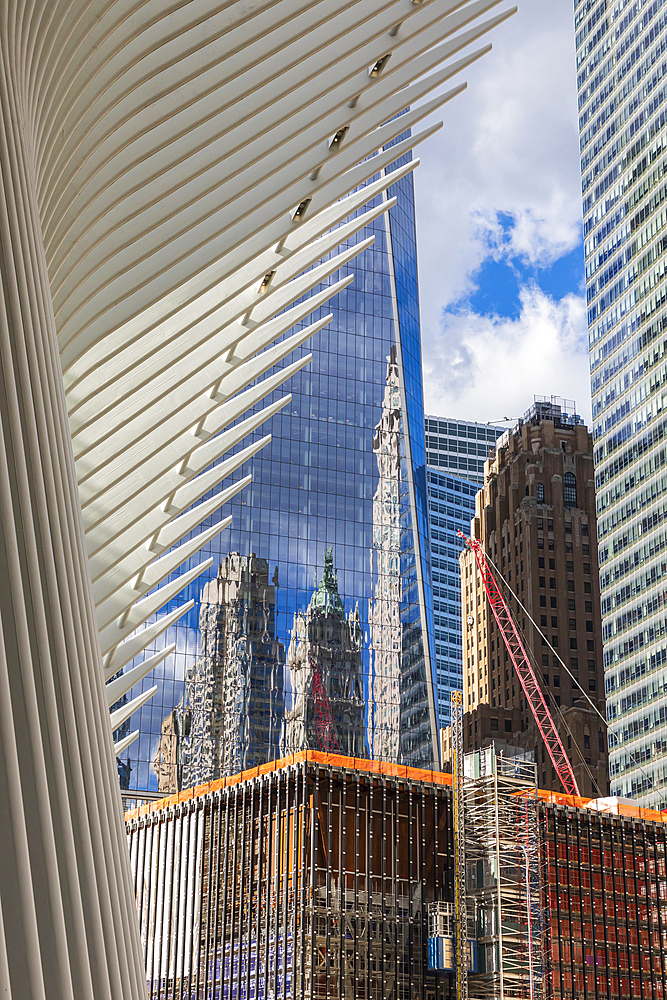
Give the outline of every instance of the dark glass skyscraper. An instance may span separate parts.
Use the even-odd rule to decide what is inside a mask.
[[[392,759],[419,766],[437,766],[437,729],[432,664],[433,638],[413,190],[411,174],[389,187],[388,198],[398,197],[397,205],[354,238],[357,243],[372,233],[376,241],[344,269],[354,273],[354,282],[323,310],[317,310],[307,322],[333,310],[334,320],[301,350],[313,353],[312,363],[289,382],[291,403],[256,430],[254,441],[270,432],[272,442],[234,474],[233,481],[252,473],[252,483],[220,510],[219,520],[232,513],[233,520],[208,547],[214,565],[179,600],[195,600],[194,608],[157,642],[176,642],[175,654],[130,695],[157,683],[158,692],[131,723],[141,734],[122,759],[130,761],[130,788],[157,789],[155,757],[162,775],[174,774],[168,755],[188,734],[178,731],[179,719],[201,717],[202,704],[188,706],[184,678],[204,675],[199,628],[200,591],[230,552],[264,562],[270,587],[270,636],[252,633],[262,616],[249,614],[246,677],[241,659],[221,668],[234,677],[235,703],[226,710],[230,719],[236,711],[242,732],[263,732],[262,725],[242,712],[266,711],[266,698],[247,698],[247,685],[284,684],[270,711],[280,706],[284,730],[278,740],[272,720],[262,720],[273,736],[264,748],[253,747],[252,763],[293,748],[296,732],[306,746],[356,747],[360,755]],[[268,648],[289,652],[286,662],[271,666],[260,659]],[[196,774],[189,753],[189,783],[209,779],[206,767]],[[341,684],[342,641],[349,685]],[[299,696],[303,714],[298,727],[294,721]],[[268,402],[277,401],[286,390],[279,390]],[[233,693],[221,692],[220,704]]]

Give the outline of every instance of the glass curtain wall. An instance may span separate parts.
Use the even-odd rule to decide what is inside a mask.
[[[234,516],[232,523],[200,555],[213,557],[213,567],[177,600],[196,602],[182,622],[167,631],[156,647],[175,642],[177,652],[131,692],[130,698],[156,683],[158,694],[129,721],[141,734],[120,761],[121,783],[125,788],[170,791],[235,772],[307,747],[428,767],[438,767],[436,715],[432,666],[433,632],[412,175],[391,186],[386,197],[398,196],[398,205],[353,238],[358,243],[372,232],[376,242],[344,269],[354,271],[354,282],[320,312],[334,314],[334,320],[300,350],[314,360],[266,403],[292,392],[292,402],[258,429],[252,439],[271,433],[271,443],[231,477],[235,481],[252,473],[252,482],[214,517]],[[297,353],[286,358],[281,367],[296,359]]]
[[[664,264],[667,184],[667,4],[662,0],[576,0],[575,20],[584,231],[603,633],[609,743],[611,795],[637,797],[643,804],[667,807],[667,620],[665,610],[667,567],[665,561],[667,502],[665,387],[667,376],[667,287]]]

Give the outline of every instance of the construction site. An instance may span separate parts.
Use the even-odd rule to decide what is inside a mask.
[[[538,789],[534,752],[499,742],[463,753],[463,693],[452,693],[451,774],[329,752],[338,750],[328,696],[320,694],[315,723],[321,750],[305,750],[141,807],[126,817],[150,1000],[173,998],[360,1000],[572,1000],[576,998],[664,1000],[667,971],[667,815],[614,798],[583,798],[563,739],[565,720],[554,721],[528,649],[494,567],[477,539],[464,539],[482,580],[490,610],[564,793]],[[318,673],[311,662],[310,686],[318,703]]]
[[[456,825],[454,776],[310,751],[151,804],[126,817],[150,1000],[178,998],[340,998],[346,1000],[443,1000],[447,998],[628,998],[659,1000],[665,996],[667,931],[666,815],[613,800],[590,800],[536,790],[532,762],[487,748],[466,756],[459,789],[465,813]]]

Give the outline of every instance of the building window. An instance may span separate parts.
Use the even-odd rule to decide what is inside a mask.
[[[549,562],[549,566],[550,570],[555,570],[555,559],[551,559],[550,557]]]
[[[549,658],[548,654],[543,654],[542,657],[542,665],[548,667],[549,663]]]
[[[566,509],[577,508],[577,502],[576,479],[574,474],[570,472],[564,474],[564,492],[563,490],[564,505]]]
[[[538,568],[543,569],[545,568],[545,561],[544,557],[539,556],[541,557],[538,557]]]
[[[592,692],[596,691],[596,680],[593,678],[589,678],[588,684],[588,688],[590,692]]]
[[[594,650],[594,640],[587,640],[587,651],[593,652]]]
[[[537,548],[543,550],[544,548],[544,538],[542,537],[538,537],[537,542]]]
[[[540,606],[542,607],[546,607],[546,595],[540,595]],[[542,623],[546,625],[546,620]],[[544,577],[540,579],[544,580]],[[543,583],[540,585],[543,586]]]
[[[541,518],[537,518],[537,528],[539,529],[543,529],[543,519]]]
[[[584,593],[589,594],[593,593],[592,592],[591,583],[589,582],[584,582]],[[572,589],[574,589],[573,586]]]
[[[571,637],[570,640],[570,649],[574,650],[577,649],[577,641],[576,637]]]
[[[558,628],[558,622],[556,617],[552,615],[551,620],[551,624],[552,628]]]
[[[591,621],[586,621],[586,631],[589,632],[593,632],[593,622]]]
[[[596,669],[595,660],[588,659],[588,671],[594,673],[596,672]]]
[[[507,732],[511,733],[512,731],[512,724],[511,720],[507,719],[505,721],[505,732]]]
[[[569,618],[569,629],[575,631],[576,631],[576,619]]]
[[[586,734],[584,736],[584,749],[590,749],[590,736]]]
[[[499,722],[498,718],[493,718],[493,716],[490,720],[490,725],[491,731],[493,731],[497,732],[499,729]]]
[[[550,578],[550,589],[556,589],[556,579],[554,578]]]
[[[543,503],[545,497],[544,486],[541,482],[536,485],[536,499],[538,503]]]
[[[547,519],[547,530],[549,531],[553,531],[553,519]]]
[[[567,561],[566,564],[566,570],[569,574],[574,572],[574,568],[573,561]]]
[[[544,576],[540,576],[539,579],[539,587],[541,588],[545,588],[546,584]]]

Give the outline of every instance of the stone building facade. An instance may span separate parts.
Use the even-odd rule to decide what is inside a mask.
[[[485,465],[484,486],[477,495],[472,531],[519,602],[509,602],[532,658],[534,667],[571,762],[582,794],[608,794],[607,725],[584,697],[584,692],[604,717],[605,707],[592,436],[578,417],[555,400],[536,402],[517,425],[499,440],[495,454]],[[534,750],[538,768],[538,783],[541,788],[559,790],[560,784],[490,610],[473,555],[467,548],[461,555],[464,663],[464,745],[467,750],[484,746],[494,740]]]

